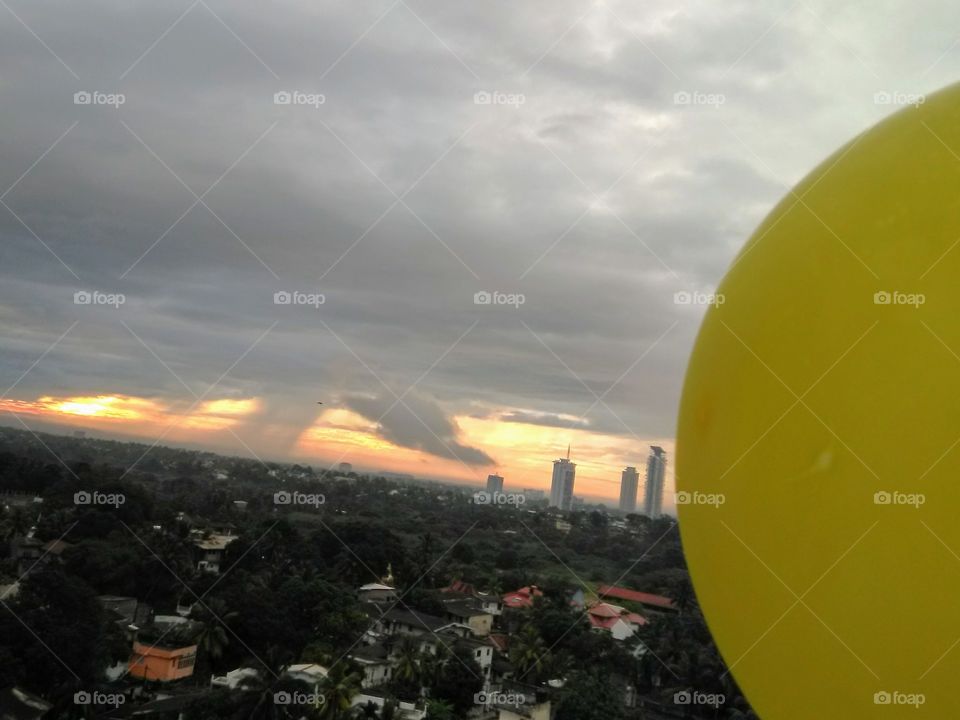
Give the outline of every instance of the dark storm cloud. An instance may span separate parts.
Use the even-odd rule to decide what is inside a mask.
[[[0,100],[4,105],[0,150],[0,256],[0,386],[10,385],[75,321],[68,335],[16,386],[13,397],[105,391],[182,399],[218,384],[215,396],[263,398],[263,408],[243,429],[252,447],[271,454],[284,451],[317,416],[302,394],[335,397],[370,419],[378,419],[397,395],[417,381],[417,391],[380,420],[385,439],[473,465],[491,462],[484,450],[461,444],[453,417],[480,408],[509,418],[581,417],[593,430],[637,437],[671,436],[683,372],[702,309],[674,305],[676,291],[712,289],[746,236],[788,187],[845,139],[890,110],[871,103],[876,90],[929,90],[949,79],[960,53],[947,53],[928,75],[921,75],[953,41],[935,3],[909,13],[929,20],[913,46],[887,53],[901,9],[889,6],[872,19],[836,17],[827,3],[801,8],[690,2],[585,6],[571,1],[526,6],[499,0],[484,4],[179,2],[32,3],[16,0],[0,11]],[[76,307],[72,293],[85,289],[125,293],[128,302],[118,309]],[[77,90],[125,94],[121,107],[74,105]],[[323,105],[275,105],[274,92],[323,93]],[[273,304],[275,292],[324,293],[320,306]],[[523,305],[474,304],[480,291],[523,294]],[[677,105],[676,93],[722,93],[718,106]],[[522,104],[474,104],[478,91],[524,96]]]
[[[493,465],[495,460],[481,450],[460,444],[457,440],[458,429],[447,418],[443,410],[431,399],[417,392],[409,392],[400,398],[391,396],[347,396],[340,399],[342,404],[376,423],[378,433],[382,438],[401,446],[423,451],[436,456],[459,461],[468,465]]]

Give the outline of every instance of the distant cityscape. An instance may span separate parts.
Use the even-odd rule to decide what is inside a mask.
[[[647,462],[642,514],[651,518],[659,517],[662,513],[665,474],[667,458],[665,450],[659,446],[651,446]],[[570,460],[570,446],[565,457],[554,460],[549,496],[548,507],[569,511],[579,502],[574,493],[576,476],[576,464]],[[618,509],[626,513],[636,513],[639,482],[639,474],[635,466],[629,466],[622,471]],[[504,477],[498,474],[490,474],[487,478],[485,490],[488,495],[504,494]],[[528,500],[539,500],[545,497],[544,491],[533,489],[523,489],[522,494]],[[341,463],[341,471],[346,463]]]

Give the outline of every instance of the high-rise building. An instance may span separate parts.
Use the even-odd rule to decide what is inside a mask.
[[[485,490],[489,493],[503,493],[503,489],[504,477],[494,474],[488,475],[488,476]]]
[[[567,457],[554,461],[549,507],[557,507],[563,510],[570,510],[573,503],[576,464],[569,460],[570,450],[568,445]]]
[[[630,466],[624,469],[621,476],[621,481],[619,505],[620,510],[630,513],[635,512],[637,496],[639,475],[635,467]]]
[[[666,460],[666,454],[662,447],[652,445],[647,464],[644,500],[644,513],[651,518],[659,517],[662,513],[662,506]]]

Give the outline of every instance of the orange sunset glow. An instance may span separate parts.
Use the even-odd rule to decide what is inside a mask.
[[[348,461],[357,467],[482,485],[488,473],[504,474],[507,486],[517,490],[524,488],[548,489],[553,460],[565,453],[568,444],[572,446],[571,459],[577,463],[577,495],[615,500],[619,489],[620,474],[625,466],[634,465],[643,473],[649,444],[663,445],[672,457],[673,441],[659,438],[641,439],[593,431],[582,427],[556,427],[501,419],[515,408],[491,412],[485,417],[453,416],[460,443],[482,449],[497,461],[493,466],[466,465],[455,458],[439,457],[425,451],[398,445],[383,437],[377,423],[351,410],[333,407],[322,410],[314,423],[300,433],[289,458],[276,458],[276,448],[263,447],[247,432],[241,444],[229,435],[218,440],[219,432],[237,429],[243,421],[254,417],[263,407],[260,398],[219,398],[196,403],[114,394],[68,396],[42,396],[34,400],[0,400],[0,409],[19,418],[30,417],[79,428],[98,429],[151,439],[162,436],[172,441],[227,443],[231,452],[247,455],[254,451],[272,459],[288,459],[324,466]],[[667,496],[673,486],[672,469],[668,463]],[[571,426],[578,419],[570,417]]]
[[[217,431],[234,427],[245,417],[254,413],[261,407],[259,398],[230,399],[224,398],[197,403],[175,402],[117,394],[60,397],[42,396],[33,401],[5,399],[0,401],[0,410],[18,417],[29,416],[52,422],[79,427],[116,431],[125,434],[156,437],[172,426],[168,437],[181,440],[198,439],[196,431]]]
[[[455,459],[442,458],[420,451],[396,445],[377,435],[377,424],[350,410],[331,409],[322,413],[315,424],[302,434],[294,451],[304,461],[323,457],[332,463],[349,462],[354,465],[422,476],[443,477],[476,484],[484,482],[487,474],[497,472],[505,476],[507,486],[515,489],[530,488],[548,489],[553,459],[565,453],[568,443],[573,447],[571,458],[577,465],[577,494],[612,499],[618,496],[621,470],[626,466],[634,465],[643,473],[649,444],[662,445],[672,456],[673,442],[664,438],[644,440],[590,431],[526,423],[501,421],[499,412],[484,418],[461,416],[453,417],[461,442],[484,450],[497,460],[496,466],[469,466]],[[672,471],[668,463],[666,485],[669,490],[673,487]]]

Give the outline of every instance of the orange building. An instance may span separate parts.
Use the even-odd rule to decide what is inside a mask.
[[[129,665],[129,674],[137,678],[166,682],[178,680],[192,676],[195,666],[198,646],[195,641],[197,623],[186,622],[181,625],[167,626],[160,624],[145,629],[134,642]]]

